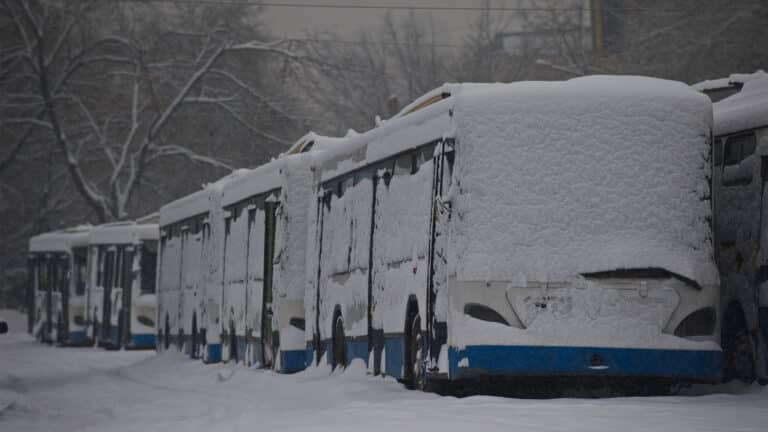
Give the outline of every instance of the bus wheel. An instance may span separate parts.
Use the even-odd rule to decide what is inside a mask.
[[[199,355],[198,334],[196,321],[196,317],[197,316],[193,315],[191,330],[191,359],[198,359]]]
[[[229,343],[229,348],[230,360],[234,360],[236,365],[238,362],[238,352],[237,339],[235,331],[235,327],[233,322],[230,322]]]
[[[744,317],[739,311],[728,315],[725,325],[725,331],[722,338],[723,358],[723,381],[727,382],[734,379],[738,379],[746,384],[750,384],[755,380],[754,353],[752,343]]]
[[[411,389],[418,389],[423,390],[425,382],[424,376],[422,352],[422,345],[423,339],[421,329],[420,315],[415,315],[409,321],[410,323],[406,337],[406,345],[404,377],[406,386]]]
[[[346,365],[345,339],[343,319],[339,312],[334,319],[334,325],[332,335],[332,345],[333,363],[332,368],[335,370],[337,366],[344,368]]]

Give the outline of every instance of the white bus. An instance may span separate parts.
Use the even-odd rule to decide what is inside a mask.
[[[307,205],[312,194],[312,153],[283,156],[223,185],[221,203],[225,223],[224,240],[223,288],[221,304],[221,326],[224,360],[242,361],[249,365],[258,365],[285,373],[301,370],[305,368],[304,317],[304,282],[307,233]]]
[[[308,359],[342,366],[359,357],[371,371],[400,378],[416,388],[432,383],[491,377],[575,377],[669,383],[718,381],[721,367],[718,272],[713,259],[710,188],[712,107],[709,99],[682,83],[639,77],[586,77],[563,82],[446,85],[420,98],[392,119],[363,134],[350,136],[320,157],[314,183],[319,196],[309,230],[311,244],[307,254],[306,335]]]
[[[88,319],[91,339],[96,343],[109,348],[145,349],[155,347],[156,279],[158,228],[156,221],[146,219],[139,222],[118,222],[96,226],[89,232],[88,243],[90,250],[91,269],[88,296]]]
[[[737,378],[749,383],[756,379],[762,383],[768,382],[768,248],[768,220],[764,214],[768,209],[765,184],[768,180],[768,74],[761,71],[751,74],[735,74],[728,78],[700,83],[694,86],[714,98],[714,182],[716,243],[717,259],[722,280],[722,296],[723,324],[722,328],[723,366],[723,379],[728,380]]]
[[[196,356],[199,330],[197,321],[203,297],[200,280],[202,269],[201,263],[203,243],[203,232],[208,219],[209,191],[203,189],[166,205],[160,209],[160,236],[158,286],[157,330],[158,340],[157,348],[161,350],[168,349],[173,343],[181,350],[186,344],[187,353]]]
[[[222,291],[224,220],[220,203],[222,186],[248,170],[239,170],[202,189],[163,206],[160,210],[160,245],[158,283],[158,302],[157,317],[158,351],[175,345],[193,358],[202,358],[207,364],[221,361],[221,344],[220,315]]]
[[[84,345],[89,343],[86,333],[86,296],[88,260],[87,253],[87,243],[90,226],[79,226],[74,228],[42,234],[31,238],[29,244],[29,273],[30,279],[29,294],[30,305],[29,310],[32,334],[41,341],[69,345]]]

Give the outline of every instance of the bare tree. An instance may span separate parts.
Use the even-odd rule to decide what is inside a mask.
[[[226,115],[262,139],[285,145],[289,142],[261,128],[242,108],[245,99],[254,99],[276,111],[281,111],[246,79],[241,79],[227,67],[243,53],[253,56],[275,56],[296,63],[302,58],[289,49],[285,41],[261,41],[239,42],[232,32],[216,28],[193,34],[176,34],[164,39],[184,38],[183,49],[174,52],[149,49],[143,41],[116,35],[86,34],[92,26],[84,25],[94,12],[97,3],[5,0],[1,5],[11,18],[15,43],[5,50],[1,61],[3,75],[8,77],[1,90],[7,109],[3,111],[2,128],[18,127],[11,150],[3,159],[6,165],[17,156],[24,143],[35,133],[45,132],[56,145],[63,163],[78,193],[101,221],[127,218],[129,204],[149,166],[169,157],[183,157],[196,163],[228,170],[233,167],[216,156],[198,153],[188,146],[170,141],[175,115],[186,109],[193,111],[202,105]]]

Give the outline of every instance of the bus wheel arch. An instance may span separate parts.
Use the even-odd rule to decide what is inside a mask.
[[[745,383],[752,383],[755,379],[754,348],[745,316],[741,303],[735,300],[728,304],[723,315],[722,334],[721,338],[723,353],[722,378],[726,382],[734,379],[738,379]]]

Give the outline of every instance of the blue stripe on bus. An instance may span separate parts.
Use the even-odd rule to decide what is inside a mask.
[[[156,343],[156,336],[153,334],[132,334],[130,342],[130,348],[146,348],[150,349],[155,347]]]
[[[209,344],[206,346],[207,354],[204,360],[205,363],[217,363],[221,361],[221,344]]]
[[[68,338],[67,343],[74,345],[83,345],[88,344],[89,340],[85,330],[81,330],[77,331],[70,331],[68,334]]]
[[[110,326],[110,333],[108,342],[113,345],[117,345],[119,344],[119,340],[118,327],[114,326]]]
[[[385,351],[384,368],[386,375],[400,379],[402,374],[404,351],[404,337],[401,335],[397,336],[385,336],[384,347]]]
[[[307,342],[307,345],[305,351],[305,367],[309,367],[313,365],[314,363],[314,355],[315,357],[314,349],[312,343],[313,342]]]
[[[368,358],[368,343],[367,338],[357,338],[347,337],[345,340],[345,365],[349,365],[353,360],[358,358],[363,360],[367,366]],[[328,341],[326,344],[327,363],[330,365],[334,365],[333,345],[332,341]]]
[[[286,350],[284,351],[280,351],[280,355],[281,373],[293,373],[305,369],[305,360],[306,354],[305,350]]]
[[[449,371],[451,379],[455,379],[486,375],[520,375],[545,376],[558,375],[581,376],[601,375],[612,376],[637,376],[683,378],[706,381],[714,381],[719,380],[722,356],[720,351],[702,350],[677,350],[618,348],[516,346],[468,346],[463,349],[449,347]]]

